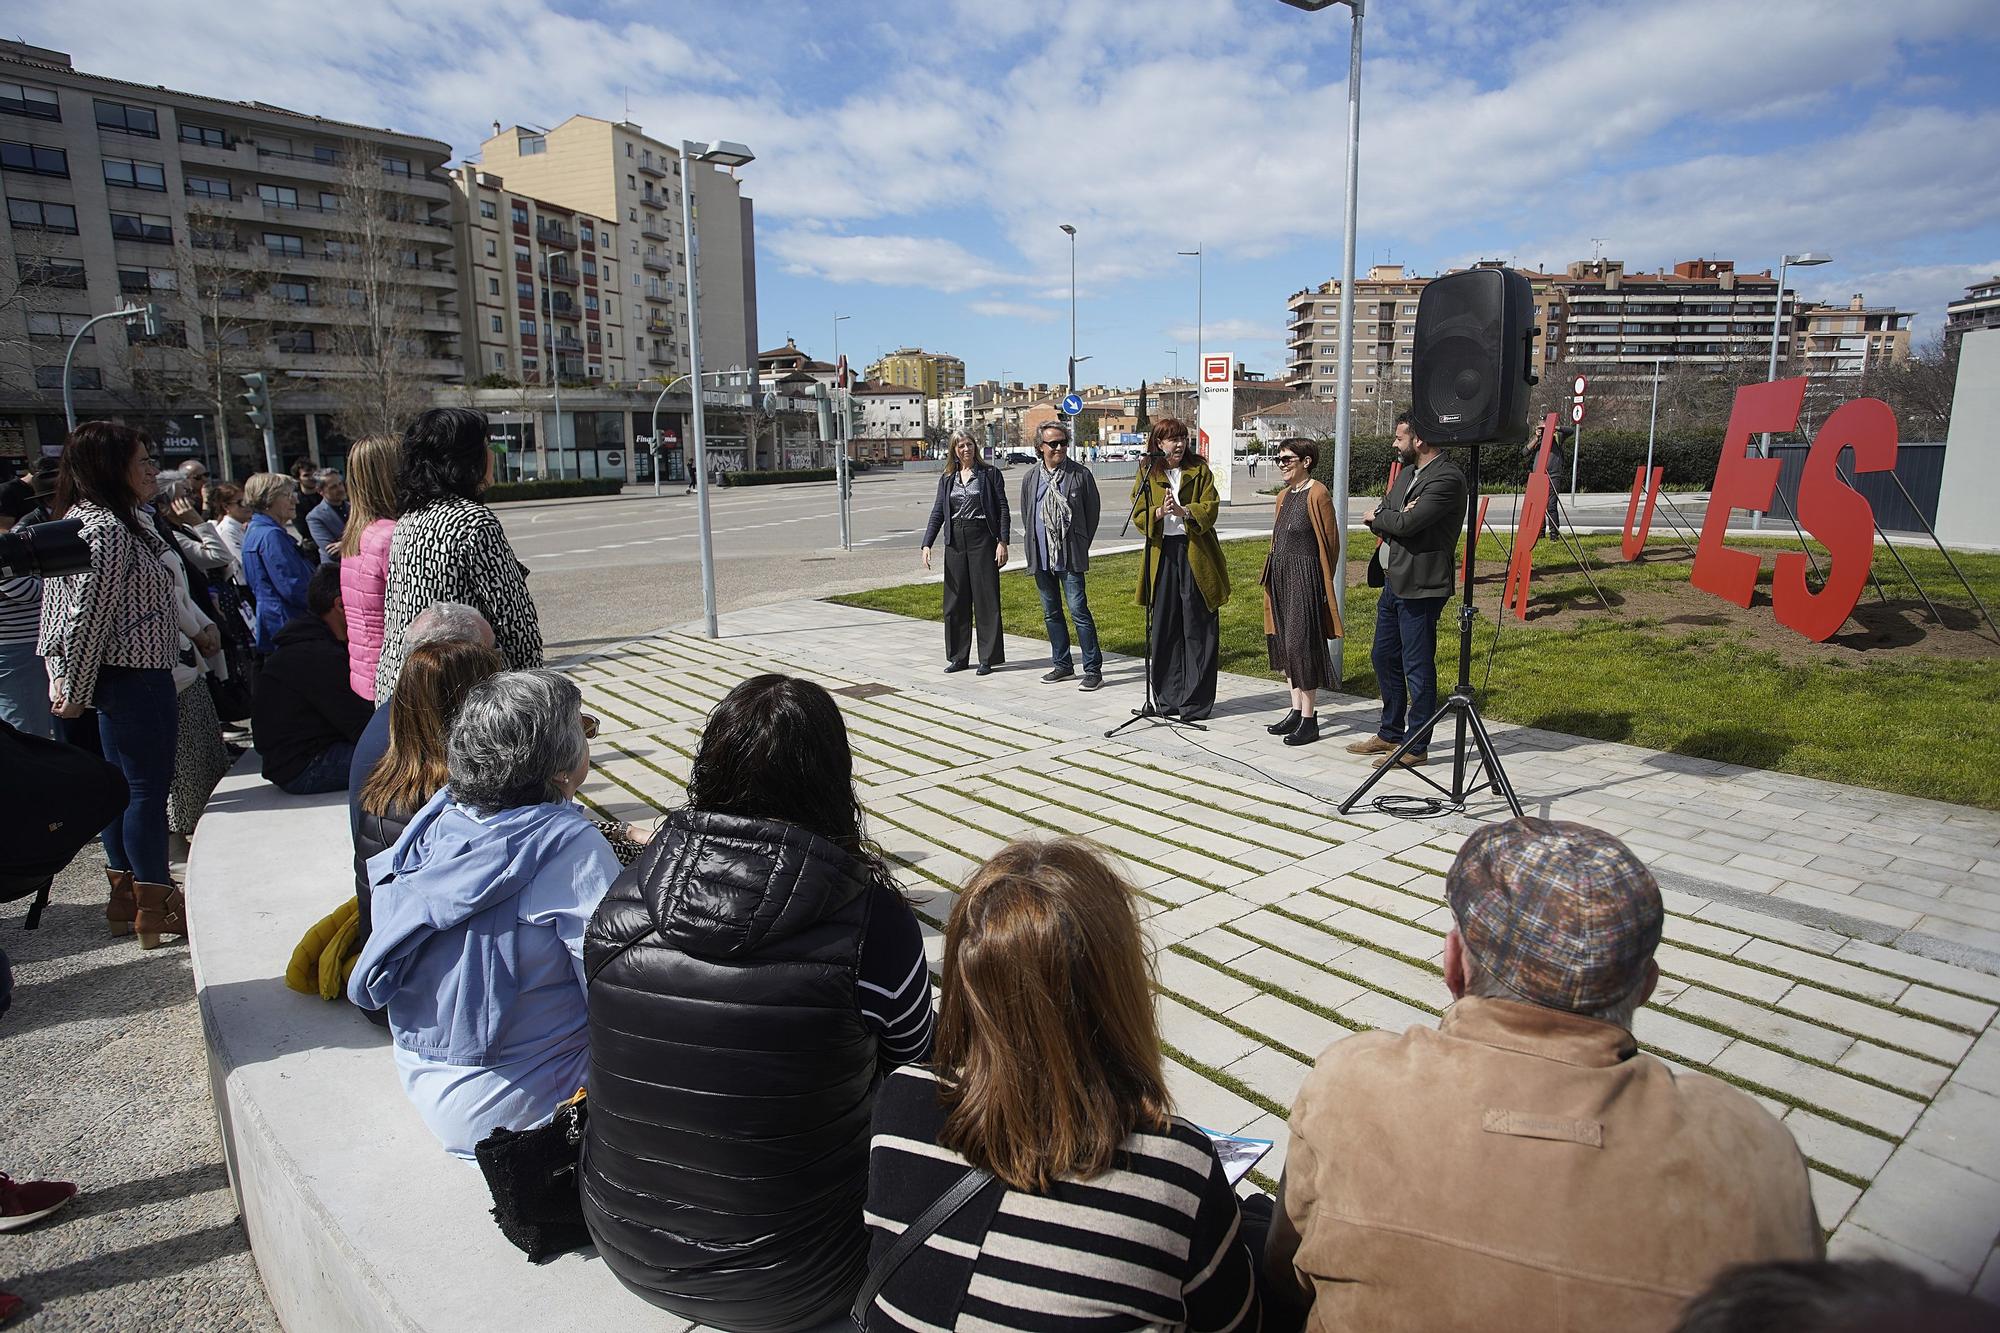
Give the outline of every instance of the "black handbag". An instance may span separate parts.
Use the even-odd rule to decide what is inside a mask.
[[[587,1109],[585,1094],[580,1089],[576,1096],[557,1110],[550,1122],[521,1132],[499,1127],[474,1147],[475,1158],[494,1201],[491,1213],[505,1237],[538,1265],[557,1255],[593,1244],[581,1209],[578,1170]]]

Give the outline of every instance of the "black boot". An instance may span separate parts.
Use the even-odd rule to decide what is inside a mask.
[[[1285,736],[1284,743],[1289,746],[1305,745],[1317,741],[1320,737],[1317,715],[1303,718],[1295,729]]]
[[[1301,713],[1295,707],[1276,723],[1268,725],[1266,729],[1269,734],[1283,736],[1288,736],[1297,729],[1301,721]]]

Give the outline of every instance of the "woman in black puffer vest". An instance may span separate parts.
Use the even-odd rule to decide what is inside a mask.
[[[746,1333],[784,1333],[820,1324],[848,1307],[865,1272],[868,1240],[862,1219],[871,1113],[881,1070],[928,1057],[933,1019],[920,927],[863,832],[846,732],[837,704],[817,684],[768,674],[740,683],[711,714],[688,784],[688,806],[677,811],[601,902],[584,942],[591,1041],[589,1120],[583,1155],[584,1218],[608,1267],[645,1300],[706,1325]]]

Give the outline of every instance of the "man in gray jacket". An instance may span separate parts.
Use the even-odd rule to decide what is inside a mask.
[[[1381,588],[1371,658],[1384,700],[1377,734],[1347,747],[1353,753],[1387,756],[1412,732],[1420,737],[1401,763],[1412,766],[1426,761],[1430,722],[1437,709],[1435,651],[1438,619],[1452,592],[1458,533],[1465,523],[1467,484],[1462,470],[1416,434],[1409,412],[1398,415],[1394,434],[1396,455],[1403,468],[1381,505],[1364,515],[1364,524],[1382,540],[1368,566],[1368,584]]]
[[[1070,436],[1064,425],[1051,421],[1038,430],[1039,464],[1030,468],[1022,483],[1019,502],[1026,529],[1026,564],[1035,579],[1042,603],[1053,668],[1041,678],[1046,682],[1066,680],[1074,676],[1069,635],[1063,616],[1063,600],[1067,602],[1084,662],[1080,690],[1093,691],[1101,687],[1102,656],[1086,592],[1085,577],[1100,510],[1098,489],[1092,471],[1068,458]]]

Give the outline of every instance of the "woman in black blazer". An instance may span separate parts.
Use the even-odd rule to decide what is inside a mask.
[[[930,569],[932,545],[942,529],[946,538],[943,602],[948,673],[966,669],[975,619],[978,627],[979,676],[1005,661],[999,592],[999,571],[1006,561],[1011,518],[1000,470],[981,459],[979,449],[970,436],[960,431],[951,438],[953,467],[942,475],[922,543],[923,567]]]

